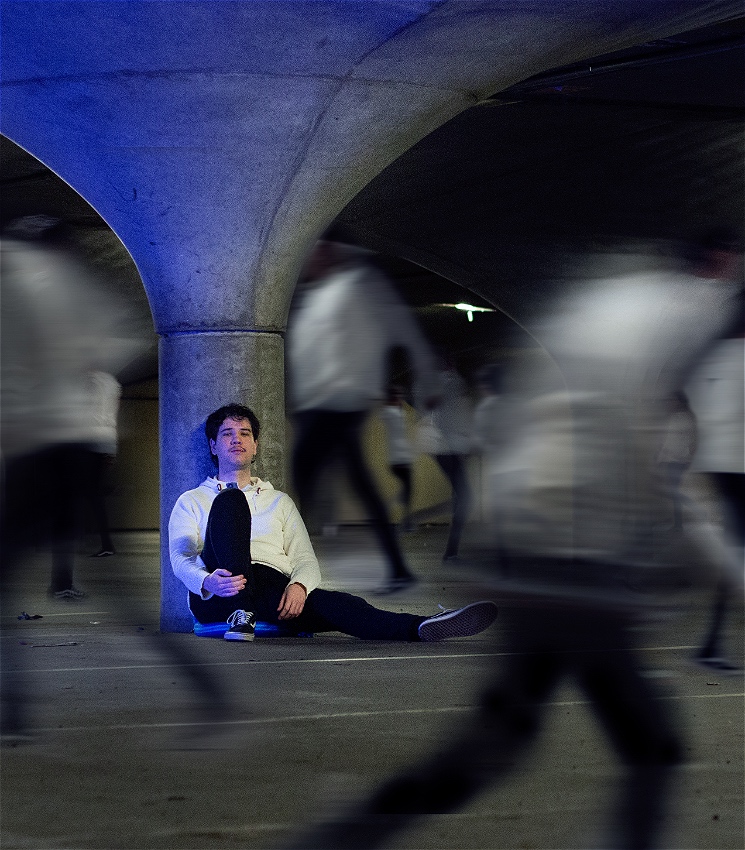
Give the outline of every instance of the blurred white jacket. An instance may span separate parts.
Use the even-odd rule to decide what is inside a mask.
[[[406,418],[403,407],[399,405],[390,405],[386,404],[379,409],[379,416],[385,427],[387,442],[389,465],[410,465],[414,459],[414,453],[411,441],[408,436]]]
[[[385,397],[388,377],[388,354],[394,347],[404,347],[411,356],[421,391],[425,396],[433,395],[437,387],[430,350],[411,312],[382,273],[367,264],[350,264],[334,270],[307,290],[290,319],[287,337],[291,404],[295,412],[317,409],[345,412],[368,410]]]
[[[455,369],[445,369],[439,373],[439,393],[440,401],[431,413],[431,423],[440,435],[437,448],[429,453],[445,455],[456,454],[465,455],[471,452],[472,444],[472,405],[465,382]]]
[[[585,292],[570,297],[545,324],[540,338],[560,368],[566,387],[526,401],[530,424],[520,430],[505,453],[503,469],[494,468],[495,517],[503,547],[517,555],[643,566],[671,562],[671,540],[661,531],[666,509],[665,481],[655,460],[666,424],[667,399],[730,321],[735,287],[666,271],[595,280]]]
[[[698,446],[692,462],[692,470],[711,472],[745,473],[745,338],[733,338],[721,341],[706,357],[688,383],[687,393],[698,424]]]
[[[32,452],[51,445],[66,443],[92,443],[110,439],[111,429],[96,416],[97,392],[91,375],[94,370],[117,371],[138,354],[143,347],[142,341],[125,337],[118,332],[123,311],[89,275],[85,267],[66,252],[29,242],[3,239],[1,247],[0,349],[0,420],[3,456],[8,457]]]

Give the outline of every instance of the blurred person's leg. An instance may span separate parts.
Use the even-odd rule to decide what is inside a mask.
[[[90,461],[91,452],[86,445],[73,444],[57,448],[53,468],[45,473],[53,481],[62,483],[60,495],[51,500],[48,509],[51,515],[52,555],[52,568],[49,592],[57,595],[65,593],[75,594],[79,592],[74,586],[74,568],[77,545],[82,535],[84,510],[91,485],[92,467]]]
[[[412,469],[410,465],[406,464],[395,464],[390,467],[391,473],[401,482],[401,488],[398,495],[398,500],[401,505],[403,510],[402,525],[407,531],[410,527],[411,523],[410,517],[411,509],[412,485]]]
[[[731,544],[737,547],[741,558],[745,552],[745,475],[738,473],[711,473],[720,498],[726,536]],[[721,578],[717,584],[708,627],[700,648],[695,657],[703,664],[714,667],[724,672],[740,670],[739,666],[728,660],[722,650],[722,639],[730,597],[732,590],[730,583]]]
[[[465,457],[459,454],[435,455],[438,463],[450,483],[452,492],[452,516],[450,530],[443,559],[457,558],[461,536],[467,520],[471,504],[471,491],[468,479]]]
[[[22,559],[25,552],[35,544],[42,543],[43,516],[38,518],[38,500],[35,487],[41,469],[34,455],[8,460],[0,466],[2,482],[0,509],[0,612],[4,621],[20,614],[22,604],[20,582],[24,577]],[[17,663],[16,641],[4,640],[0,642],[1,652],[0,682],[2,694],[0,713],[0,727],[4,738],[25,733],[28,724],[27,709],[27,684],[25,675]]]
[[[635,850],[653,847],[663,821],[673,770],[681,761],[681,747],[678,736],[662,702],[647,679],[642,678],[624,617],[609,613],[601,616],[594,614],[586,618],[587,633],[592,639],[594,647],[577,655],[575,662],[581,683],[628,771],[626,786],[618,814],[616,829],[618,846]]]
[[[294,418],[295,433],[292,460],[292,476],[299,509],[305,521],[309,521],[313,497],[317,491],[320,473],[338,450],[341,434],[346,425],[343,414],[339,414],[333,411],[309,410],[297,413]]]
[[[745,474],[737,473],[717,472],[719,473],[711,473],[722,501],[725,530],[735,544],[742,548],[745,547]]]
[[[680,759],[678,740],[665,714],[638,671],[625,634],[624,621],[611,613],[576,610],[533,609],[503,611],[508,638],[500,653],[506,658],[502,674],[482,695],[480,711],[449,738],[449,746],[384,783],[367,801],[305,831],[287,846],[295,850],[371,850],[385,846],[392,836],[428,814],[446,814],[463,806],[486,787],[512,770],[537,736],[544,707],[563,674],[575,668],[600,717],[631,773],[622,805],[619,848],[650,848],[661,822],[670,772]]]
[[[390,589],[395,589],[397,583],[404,585],[414,580],[406,565],[392,524],[382,498],[369,471],[363,455],[361,440],[361,432],[367,415],[365,411],[356,413],[343,414],[346,418],[346,427],[340,432],[341,446],[341,455],[345,463],[352,488],[366,509],[370,521],[388,562],[391,582]]]
[[[100,539],[100,548],[96,556],[103,556],[114,553],[113,543],[110,532],[106,493],[107,478],[113,460],[112,456],[102,452],[90,451],[89,463],[91,470],[89,481],[90,487],[86,494],[89,511],[94,524],[94,528]]]
[[[3,618],[16,616],[21,611],[23,584],[29,579],[23,574],[25,557],[32,548],[48,547],[53,540],[59,518],[47,513],[47,500],[40,501],[39,494],[40,483],[50,480],[63,481],[58,475],[80,463],[80,456],[65,446],[46,449],[34,455],[10,461],[4,467],[0,529],[0,608]],[[191,651],[178,635],[159,633],[150,636],[157,650],[163,653],[167,661],[179,669],[193,685],[198,698],[198,719],[211,722],[231,715],[230,704],[221,682]],[[24,672],[12,641],[2,641],[2,710],[0,715],[3,735],[8,736],[25,731],[28,725],[28,703],[29,695]],[[130,577],[124,573],[118,580],[114,602],[132,622],[146,622],[148,617],[136,600],[137,587],[126,587]],[[119,581],[127,588],[121,592]]]
[[[2,466],[2,503],[0,507],[0,613],[5,620],[20,615],[24,606],[23,597],[28,585],[43,581],[39,575],[28,575],[27,557],[35,550],[45,551],[62,535],[65,539],[65,557],[58,562],[53,559],[52,580],[72,581],[71,558],[74,554],[74,537],[71,546],[67,541],[73,536],[82,481],[79,476],[80,446],[47,446],[29,455],[8,459]],[[13,641],[2,641],[2,729],[4,735],[22,733],[28,724],[28,690],[25,674]],[[51,499],[44,497],[51,485],[57,488]],[[57,575],[55,568],[59,563],[60,570]]]
[[[501,648],[507,660],[495,683],[483,692],[479,710],[447,738],[447,746],[385,782],[366,800],[333,818],[315,825],[295,836],[286,847],[290,850],[370,850],[386,846],[393,835],[428,815],[449,813],[463,806],[490,784],[512,770],[539,732],[541,714],[564,669],[565,660],[554,648],[546,649],[544,636],[545,612],[515,611],[507,612],[508,646]],[[561,643],[561,635],[551,642],[554,646]]]

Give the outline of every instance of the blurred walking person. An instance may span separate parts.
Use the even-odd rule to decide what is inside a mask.
[[[355,246],[349,236],[338,227],[327,231],[314,247],[307,261],[300,303],[291,315],[287,335],[291,404],[294,412],[295,440],[292,462],[294,484],[302,515],[308,517],[320,473],[335,455],[341,458],[355,494],[363,504],[388,565],[388,579],[381,591],[394,592],[409,586],[416,580],[406,564],[390,517],[363,457],[361,433],[370,410],[385,397],[389,356],[393,349],[404,348],[408,352],[425,398],[433,394],[435,383],[430,351],[412,315],[383,273],[371,262],[369,253]]]
[[[472,448],[472,409],[465,382],[458,372],[451,355],[442,355],[439,377],[439,401],[432,409],[426,421],[426,427],[431,444],[426,450],[431,454],[446,477],[451,487],[452,500],[450,528],[442,561],[453,561],[458,558],[462,534],[469,516],[472,502],[472,495],[467,466],[467,458]]]
[[[85,594],[74,584],[74,562],[87,498],[93,486],[92,446],[106,436],[96,409],[91,372],[116,373],[142,352],[143,342],[123,333],[125,310],[91,276],[64,222],[44,214],[19,219],[7,227],[0,246],[1,284],[0,315],[0,450],[2,482],[0,493],[0,599],[4,619],[14,616],[29,553],[38,548],[52,550],[50,596],[71,603]],[[2,710],[0,717],[3,740],[23,739],[30,734],[25,676],[13,641],[2,641]],[[192,679],[214,718],[226,711],[226,701],[210,673],[194,665],[194,658],[166,635],[158,643]],[[121,607],[133,610],[132,600],[121,598]]]
[[[698,425],[698,442],[691,466],[693,471],[707,474],[713,482],[720,502],[726,539],[725,544],[732,551],[733,561],[742,573],[745,556],[745,292],[743,288],[743,263],[742,244],[738,234],[725,227],[711,229],[689,247],[687,257],[691,272],[706,285],[717,287],[736,286],[739,295],[733,303],[726,329],[712,347],[689,381],[687,388]],[[742,673],[742,668],[727,657],[722,646],[729,601],[733,588],[731,578],[723,574],[717,583],[708,627],[694,658],[702,666],[724,673]]]
[[[681,534],[660,526],[669,495],[655,459],[667,414],[664,401],[684,384],[686,376],[724,326],[733,301],[733,287],[709,285],[676,270],[661,270],[651,267],[632,274],[609,270],[576,286],[545,321],[538,336],[561,370],[563,387],[525,394],[530,420],[510,444],[511,470],[499,479],[493,517],[499,528],[500,556],[510,558],[512,574],[520,583],[511,605],[506,585],[502,602],[506,643],[499,646],[500,667],[470,718],[435,753],[383,783],[368,799],[297,836],[290,847],[359,850],[386,846],[393,835],[425,815],[453,812],[511,769],[538,734],[541,717],[561,680],[571,674],[585,693],[625,768],[625,780],[610,836],[593,845],[640,850],[655,847],[665,815],[673,770],[681,759],[681,742],[667,702],[657,698],[652,682],[640,673],[633,627],[649,602],[628,587],[641,585],[658,597],[679,567],[677,552],[682,550],[711,568],[726,569],[717,549],[702,547],[700,538],[685,538],[684,547],[671,547]],[[549,374],[536,376],[530,387],[551,386]]]
[[[693,471],[707,474],[714,484],[723,520],[727,543],[741,567],[745,564],[745,408],[744,400],[745,358],[745,339],[741,336],[722,341],[709,355],[690,386],[699,418],[700,445],[692,464]],[[742,673],[742,667],[728,658],[724,648],[725,628],[732,587],[726,576],[717,582],[708,626],[694,657],[697,663],[721,673]]]
[[[117,421],[122,387],[114,376],[106,372],[96,370],[89,373],[89,378],[92,388],[92,403],[91,407],[95,426],[98,432],[90,444],[89,462],[91,467],[87,495],[89,510],[94,523],[95,530],[100,539],[100,547],[91,557],[107,557],[116,554],[111,536],[107,506],[107,481],[116,457],[118,444],[118,432]]]
[[[407,425],[404,407],[404,392],[402,387],[391,384],[385,404],[380,407],[379,415],[386,430],[388,463],[390,471],[398,480],[401,486],[396,498],[402,507],[401,528],[405,531],[411,531],[414,527],[411,516],[412,482],[414,453],[412,444],[407,432]]]

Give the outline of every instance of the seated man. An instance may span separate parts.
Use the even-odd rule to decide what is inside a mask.
[[[205,624],[226,621],[230,627],[223,636],[229,640],[253,640],[256,621],[289,624],[298,632],[340,631],[359,638],[375,640],[432,641],[451,637],[477,635],[495,620],[498,611],[494,602],[480,602],[430,617],[380,610],[354,595],[320,589],[320,569],[301,516],[289,496],[273,488],[271,484],[251,476],[250,468],[257,451],[260,424],[254,413],[245,406],[230,403],[208,416],[205,429],[212,459],[218,469],[217,477],[208,477],[200,486],[181,495],[173,508],[169,524],[170,559],[175,574],[189,590],[189,608],[198,622]]]

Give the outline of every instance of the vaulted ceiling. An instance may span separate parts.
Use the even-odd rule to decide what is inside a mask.
[[[423,307],[461,297],[453,282],[469,289],[473,303],[497,305],[519,318],[528,304],[532,310],[547,296],[558,249],[594,240],[634,238],[679,239],[716,222],[742,229],[745,194],[743,131],[745,76],[744,19],[740,18],[551,70],[499,92],[462,113],[420,141],[380,173],[346,207],[338,217],[355,232],[361,243],[385,253],[388,267],[411,304]],[[3,223],[19,215],[44,209],[74,223],[88,254],[111,286],[123,293],[141,314],[143,328],[150,325],[149,310],[136,270],[125,249],[94,210],[77,193],[33,157],[2,136],[0,144]],[[491,340],[506,331],[503,317],[480,318],[482,332]],[[431,312],[422,316],[440,334],[443,320]],[[140,378],[152,368],[152,360],[141,366]]]

